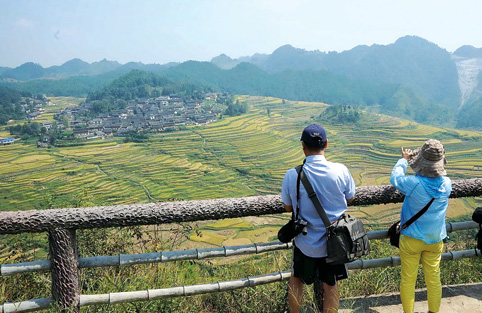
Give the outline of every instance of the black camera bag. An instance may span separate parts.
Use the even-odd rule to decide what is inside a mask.
[[[343,264],[354,261],[355,259],[368,254],[370,250],[368,237],[366,231],[362,222],[358,219],[349,215],[343,215],[335,222],[331,223],[312,186],[301,168],[299,172],[303,185],[307,191],[308,195],[321,218],[327,230],[327,253],[326,264]]]
[[[282,227],[279,231],[277,236],[279,241],[283,243],[287,243],[293,240],[298,234],[302,233],[304,228],[306,227],[307,223],[301,219],[293,220],[295,219],[290,219],[290,221]]]
[[[306,236],[306,230],[307,222],[299,218],[299,210],[300,212],[299,203],[299,192],[300,176],[299,172],[298,167],[296,169],[298,173],[297,184],[297,205],[298,207],[296,211],[296,217],[294,213],[295,209],[293,207],[292,215],[290,221],[281,228],[278,233],[277,237],[280,242],[285,243],[291,242],[296,236],[303,232]],[[301,165],[299,168],[303,167]]]
[[[327,229],[327,257],[326,262],[330,264],[344,264],[352,261],[360,257],[369,253],[369,240],[363,224],[360,220],[349,215],[343,215]]]
[[[479,224],[482,224],[482,207],[479,207],[475,209],[472,216],[472,220]]]
[[[482,207],[477,207],[479,208],[476,208],[472,216],[472,220],[479,224],[479,230],[476,236],[477,246],[476,244],[476,249],[479,249],[477,250],[482,251]]]

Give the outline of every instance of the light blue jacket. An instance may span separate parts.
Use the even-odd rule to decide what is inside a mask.
[[[419,211],[433,198],[435,198],[434,202],[424,214],[406,229],[401,231],[401,233],[413,238],[422,240],[428,244],[439,242],[447,236],[446,233],[445,218],[448,205],[448,199],[452,190],[452,185],[451,181],[448,177],[444,176],[434,178],[424,177],[419,175],[409,176],[405,176],[408,163],[406,159],[402,158],[395,165],[391,173],[390,182],[399,191],[406,196],[402,206],[401,217],[401,223],[402,225]]]

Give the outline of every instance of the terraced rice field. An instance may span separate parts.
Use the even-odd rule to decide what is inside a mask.
[[[280,193],[282,178],[287,169],[301,163],[303,159],[299,138],[303,127],[316,121],[325,108],[326,104],[291,101],[284,103],[280,99],[260,97],[239,96],[239,100],[248,102],[251,108],[247,114],[236,117],[226,117],[209,125],[189,127],[185,131],[155,134],[145,143],[123,143],[121,138],[85,142],[84,146],[41,149],[19,142],[9,146],[0,146],[0,210],[23,210],[52,207],[69,207],[81,205],[107,205],[157,201],[206,199]],[[482,135],[476,132],[452,130],[422,125],[381,115],[366,115],[360,126],[324,123],[328,132],[329,144],[326,154],[328,160],[347,164],[358,186],[388,184],[391,169],[400,156],[400,146],[416,148],[429,138],[438,138],[445,144],[448,160],[447,171],[453,179],[482,177]],[[241,244],[267,241],[274,238],[279,227],[290,215],[282,215],[274,217],[248,218],[199,224],[199,233],[192,233],[185,245],[202,242],[204,246]],[[387,225],[398,217],[400,204],[355,208],[349,208],[352,214],[363,218],[372,226]],[[482,203],[481,198],[452,200],[448,215],[454,217],[469,212]]]

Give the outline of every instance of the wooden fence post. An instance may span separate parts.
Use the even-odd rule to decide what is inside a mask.
[[[49,250],[51,261],[51,276],[52,280],[51,289],[52,295],[59,310],[66,312],[71,312],[76,313],[80,311],[80,296],[78,272],[78,258],[76,237],[76,233],[74,229],[57,228],[49,230]]]

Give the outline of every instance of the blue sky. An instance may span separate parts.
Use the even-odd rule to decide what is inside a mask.
[[[308,50],[333,51],[348,50],[358,45],[388,44],[405,35],[417,35],[433,42],[451,52],[464,44],[482,47],[482,1],[478,0],[421,0],[392,1],[388,0],[342,0],[338,1],[312,0],[161,0],[155,1],[125,0],[0,0],[0,66],[16,67],[26,62],[35,62],[44,66],[59,65],[73,58],[79,58],[88,62],[98,61],[105,58],[123,63],[138,61],[145,63],[155,63],[180,62],[188,60],[208,61],[221,53],[234,57],[263,53],[268,53],[285,44]]]

